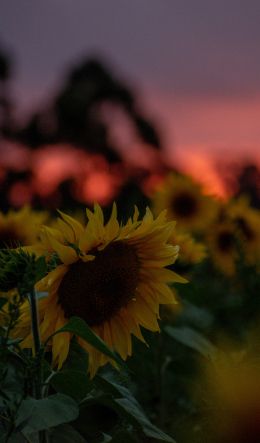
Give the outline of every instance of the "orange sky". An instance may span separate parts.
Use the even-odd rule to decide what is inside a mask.
[[[155,92],[146,96],[145,102],[148,110],[152,110],[151,114],[159,123],[167,151],[167,155],[170,161],[178,165],[185,171],[192,174],[196,178],[206,184],[209,191],[221,195],[226,195],[226,191],[223,186],[218,166],[229,162],[233,163],[243,161],[249,161],[260,165],[260,96],[235,98],[197,97],[180,98]]]
[[[166,157],[171,164],[178,167],[184,172],[190,174],[196,179],[205,185],[205,191],[224,197],[228,196],[228,191],[225,187],[221,174],[223,173],[223,166],[243,161],[249,161],[260,165],[260,127],[259,123],[260,113],[260,96],[233,98],[208,98],[198,97],[180,98],[150,91],[144,95],[143,104],[147,113],[158,126],[166,151]],[[46,177],[51,177],[57,181],[69,172],[77,174],[78,165],[86,163],[79,159],[80,153],[65,156],[64,152],[60,156],[58,148],[46,157],[43,149],[43,157],[38,153],[36,162],[40,163],[41,167],[36,169],[39,183],[45,182],[43,189],[47,190],[46,186],[53,186],[49,181],[46,185]],[[118,186],[119,177],[116,172],[108,173],[105,166],[99,162],[95,167],[99,172],[95,175],[91,175],[85,170],[84,175],[91,178],[84,182],[84,192],[86,196],[91,194],[95,198],[107,199],[107,187],[101,187],[101,181],[109,183],[109,188]],[[125,147],[124,144],[124,132],[127,128],[120,115],[115,114],[113,125],[114,129],[114,136],[117,140],[117,144],[122,147],[122,151],[129,151],[143,164],[156,162],[156,157],[150,157],[143,148],[143,154],[140,153],[140,147],[134,136],[129,138]],[[98,189],[98,195],[90,191],[90,187]],[[18,156],[17,152],[13,155],[11,151],[9,157],[12,164],[12,155]],[[18,151],[21,157],[22,152]]]

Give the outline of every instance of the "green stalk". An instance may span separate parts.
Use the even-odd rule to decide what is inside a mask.
[[[43,399],[42,391],[43,377],[42,371],[41,356],[41,344],[39,326],[38,316],[37,297],[34,288],[32,288],[29,294],[29,298],[31,311],[31,321],[33,340],[35,357],[36,365],[36,375],[34,381],[34,394],[36,399]],[[39,443],[48,443],[48,439],[46,431],[39,431]]]
[[[41,345],[39,327],[38,317],[37,300],[34,288],[33,287],[29,294],[30,305],[31,311],[31,321],[33,340],[34,348],[34,352],[36,360],[37,366],[37,374],[34,387],[35,391],[35,397],[36,399],[40,399],[42,398],[41,387],[42,379],[41,374],[41,370],[39,366],[39,357],[41,349]]]

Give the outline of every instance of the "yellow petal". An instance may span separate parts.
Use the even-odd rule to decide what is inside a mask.
[[[155,313],[154,313],[148,305],[143,298],[139,297],[136,301],[136,302],[129,303],[128,307],[132,310],[133,314],[139,323],[147,329],[148,329],[152,331],[158,331],[160,330]]]
[[[57,224],[59,229],[63,234],[65,239],[69,242],[71,243],[75,242],[75,237],[74,232],[71,226],[69,225],[63,220],[59,218],[57,220]]]
[[[66,265],[59,265],[54,270],[49,272],[45,277],[36,284],[36,290],[41,291],[49,291],[57,281],[57,280],[61,280],[65,273],[67,272],[68,268]]]
[[[115,317],[110,321],[111,335],[112,335],[113,347],[120,355],[123,359],[126,359],[128,352],[128,346],[126,333],[124,329],[120,323],[117,317]]]
[[[146,344],[145,340],[141,332],[140,327],[131,311],[131,309],[126,308],[122,308],[124,309],[121,309],[120,314],[123,318],[126,323],[127,323],[129,331],[134,335],[141,341]]]
[[[91,222],[88,222],[88,224],[85,229],[84,232],[79,241],[79,247],[81,251],[86,252],[93,248],[95,245],[96,247],[97,239],[93,231]]]
[[[59,213],[63,219],[72,229],[74,233],[74,241],[78,240],[80,238],[84,231],[83,227],[80,222],[79,222],[70,216],[58,210]]]
[[[68,265],[74,263],[78,258],[76,251],[71,247],[70,246],[66,246],[62,244],[53,237],[52,237],[48,231],[46,231],[50,244],[53,249],[58,255],[62,262],[66,265]]]
[[[104,325],[104,340],[108,346],[112,349],[113,349],[113,345],[112,338],[111,330],[109,322],[105,322]]]
[[[173,304],[178,304],[178,301],[176,300],[175,295],[173,291],[167,284],[161,283],[150,283],[151,290],[153,291],[157,298],[159,303],[162,304],[170,304],[175,303]]]
[[[169,269],[164,269],[166,268],[159,269],[156,268],[152,269],[141,269],[140,273],[143,274],[144,278],[154,281],[155,280],[159,282],[169,283],[174,282],[183,283],[187,283],[188,281],[184,278]]]
[[[114,239],[117,235],[119,231],[119,224],[117,220],[117,210],[116,205],[117,204],[113,203],[113,207],[112,211],[111,216],[105,228],[106,230],[107,238],[110,240]]]
[[[60,333],[56,335],[52,338],[52,348],[53,360],[54,364],[58,364],[58,368],[59,370],[62,366],[67,357],[69,350],[70,341],[71,335],[67,332],[63,332],[65,333]],[[61,328],[66,322],[62,314],[61,314],[58,319],[56,323],[55,330],[57,330]]]

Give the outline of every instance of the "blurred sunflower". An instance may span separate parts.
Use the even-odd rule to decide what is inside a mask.
[[[5,214],[0,211],[0,249],[9,248],[15,248],[19,246],[19,245],[24,246],[30,245],[36,242],[40,229],[41,225],[47,220],[47,212],[39,212],[33,211],[30,207],[26,206],[21,209],[16,211],[12,210]]]
[[[238,199],[231,201],[227,208],[228,215],[235,224],[238,236],[245,255],[245,259],[247,263],[254,264],[260,259],[260,212],[250,207],[247,199],[242,197]]]
[[[190,177],[174,174],[170,174],[165,180],[161,187],[154,196],[153,201],[154,210],[157,215],[159,212],[166,208],[169,218],[178,222],[183,229],[195,231],[202,231],[208,223],[212,220],[215,214],[217,203],[214,199],[203,194],[200,184],[194,182]]]
[[[205,412],[205,401],[208,407],[208,422],[211,428],[209,443],[260,443],[260,437],[260,364],[258,355],[253,359],[244,351],[238,351],[228,352],[219,352],[214,362],[205,366],[205,362],[203,362],[202,380],[205,392],[203,396],[204,403],[203,408]]]
[[[232,222],[225,220],[225,221],[211,225],[205,235],[205,239],[208,249],[209,254],[215,266],[225,274],[230,276],[234,274],[236,269],[235,263],[238,256],[237,245],[236,230],[235,226]]]
[[[176,229],[170,239],[171,244],[178,244],[180,248],[178,259],[181,263],[188,264],[198,264],[207,256],[206,247],[204,243],[196,241],[188,232],[181,232]]]
[[[172,282],[186,282],[183,278],[165,267],[172,264],[177,258],[179,247],[168,244],[175,222],[167,222],[165,210],[155,220],[148,208],[143,220],[138,220],[138,212],[136,208],[133,218],[128,220],[125,226],[119,226],[115,204],[109,221],[105,224],[101,208],[97,204],[93,212],[87,210],[88,223],[85,228],[76,220],[62,213],[58,223],[59,229],[44,227],[41,236],[41,244],[36,247],[35,252],[49,256],[54,253],[58,256],[61,263],[39,283],[38,290],[50,292],[47,298],[39,300],[40,320],[40,331],[43,340],[65,324],[70,317],[79,316],[113,349],[125,360],[132,352],[131,333],[143,341],[140,325],[152,331],[158,331],[159,304],[175,302],[172,291],[166,284]],[[53,336],[52,343],[53,362],[60,368],[67,357],[69,349],[71,336],[68,332]],[[89,353],[89,370],[92,377],[99,367],[105,364],[109,359],[78,337],[79,344]],[[29,318],[28,305],[25,304],[17,333],[28,334],[23,346],[31,346],[31,338],[29,332]]]

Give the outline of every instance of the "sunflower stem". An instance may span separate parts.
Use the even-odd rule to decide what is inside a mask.
[[[33,338],[35,356],[37,357],[39,355],[41,348],[40,334],[39,330],[38,313],[37,301],[36,294],[34,288],[32,288],[29,294],[29,298],[31,311],[31,322]]]
[[[35,365],[34,388],[34,392],[35,398],[39,400],[43,398],[42,387],[43,382],[42,365],[41,363],[42,359],[41,344],[39,327],[38,314],[37,298],[36,293],[34,287],[32,287],[29,293],[29,297],[31,313],[31,322],[33,339],[35,359]],[[39,443],[47,443],[48,439],[47,434],[45,430],[39,432]]]

